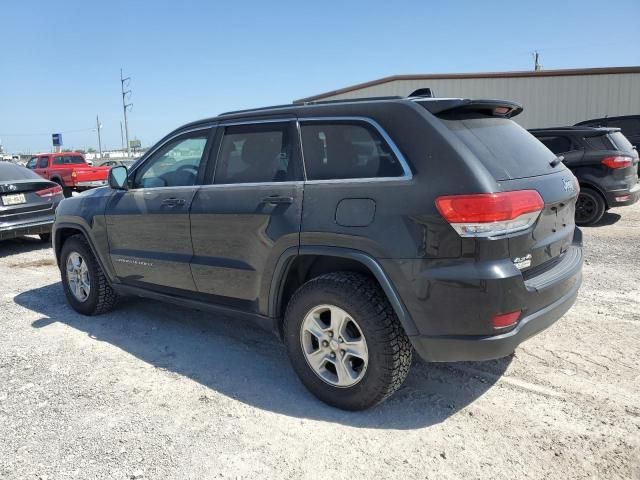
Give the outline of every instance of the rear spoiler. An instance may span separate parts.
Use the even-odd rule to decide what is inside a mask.
[[[415,100],[421,105],[434,115],[446,114],[469,113],[476,113],[491,116],[505,118],[511,118],[519,114],[523,111],[523,107],[518,103],[502,100],[482,99],[478,100],[464,99],[434,99],[432,100]]]

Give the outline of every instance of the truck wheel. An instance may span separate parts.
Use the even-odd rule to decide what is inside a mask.
[[[284,335],[286,347],[294,369],[306,388],[323,402],[345,410],[362,410],[373,406],[383,401],[400,387],[409,372],[412,359],[412,348],[410,342],[383,291],[373,279],[365,275],[352,272],[334,272],[312,279],[299,288],[287,306],[284,323]]]
[[[577,225],[584,226],[592,225],[598,222],[602,217],[606,209],[605,199],[594,189],[587,187],[582,187],[576,202],[576,209],[575,220]]]
[[[56,178],[52,179],[52,181],[56,183],[62,188],[63,192],[63,197],[68,198],[72,196],[72,189],[68,187],[65,187],[60,179]]]
[[[60,266],[63,288],[67,299],[71,306],[78,312],[85,315],[95,315],[105,313],[111,310],[116,304],[118,297],[109,284],[99,264],[95,258],[86,240],[80,235],[76,235],[69,238],[62,246]]]

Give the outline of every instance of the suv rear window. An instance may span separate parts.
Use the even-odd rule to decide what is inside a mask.
[[[611,132],[608,136],[613,143],[616,147],[616,149],[627,153],[633,153],[634,149],[633,146],[622,132]]]
[[[457,116],[448,118],[444,115],[439,118],[469,149],[483,164],[496,180],[505,180],[543,175],[553,173],[555,169],[550,165],[557,157],[531,134],[513,121],[505,118],[469,116]]]

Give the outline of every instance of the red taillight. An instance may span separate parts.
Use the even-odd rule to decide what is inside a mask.
[[[631,166],[633,160],[631,157],[623,156],[610,156],[605,158],[600,162],[609,168],[613,169],[617,169],[624,168]]]
[[[63,190],[60,186],[56,185],[56,186],[39,190],[35,192],[36,194],[37,195],[44,198],[53,197],[57,195],[62,194]]]
[[[534,223],[544,207],[544,203],[539,193],[533,189],[485,194],[442,196],[436,199],[436,206],[440,213],[454,228],[462,237],[481,236],[491,236],[514,232],[527,228]]]
[[[495,315],[491,320],[492,326],[497,329],[501,329],[506,328],[512,326],[516,324],[521,314],[520,310],[513,312],[502,314]]]

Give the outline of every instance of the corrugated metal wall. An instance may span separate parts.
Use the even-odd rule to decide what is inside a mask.
[[[323,98],[323,100],[345,99],[361,97],[395,95],[406,96],[418,88],[431,87],[437,97],[492,98],[516,101],[524,106],[524,112],[514,119],[527,128],[572,125],[579,121],[598,117],[634,114],[640,114],[640,73],[619,73],[613,74],[536,77],[412,80],[398,80]]]

